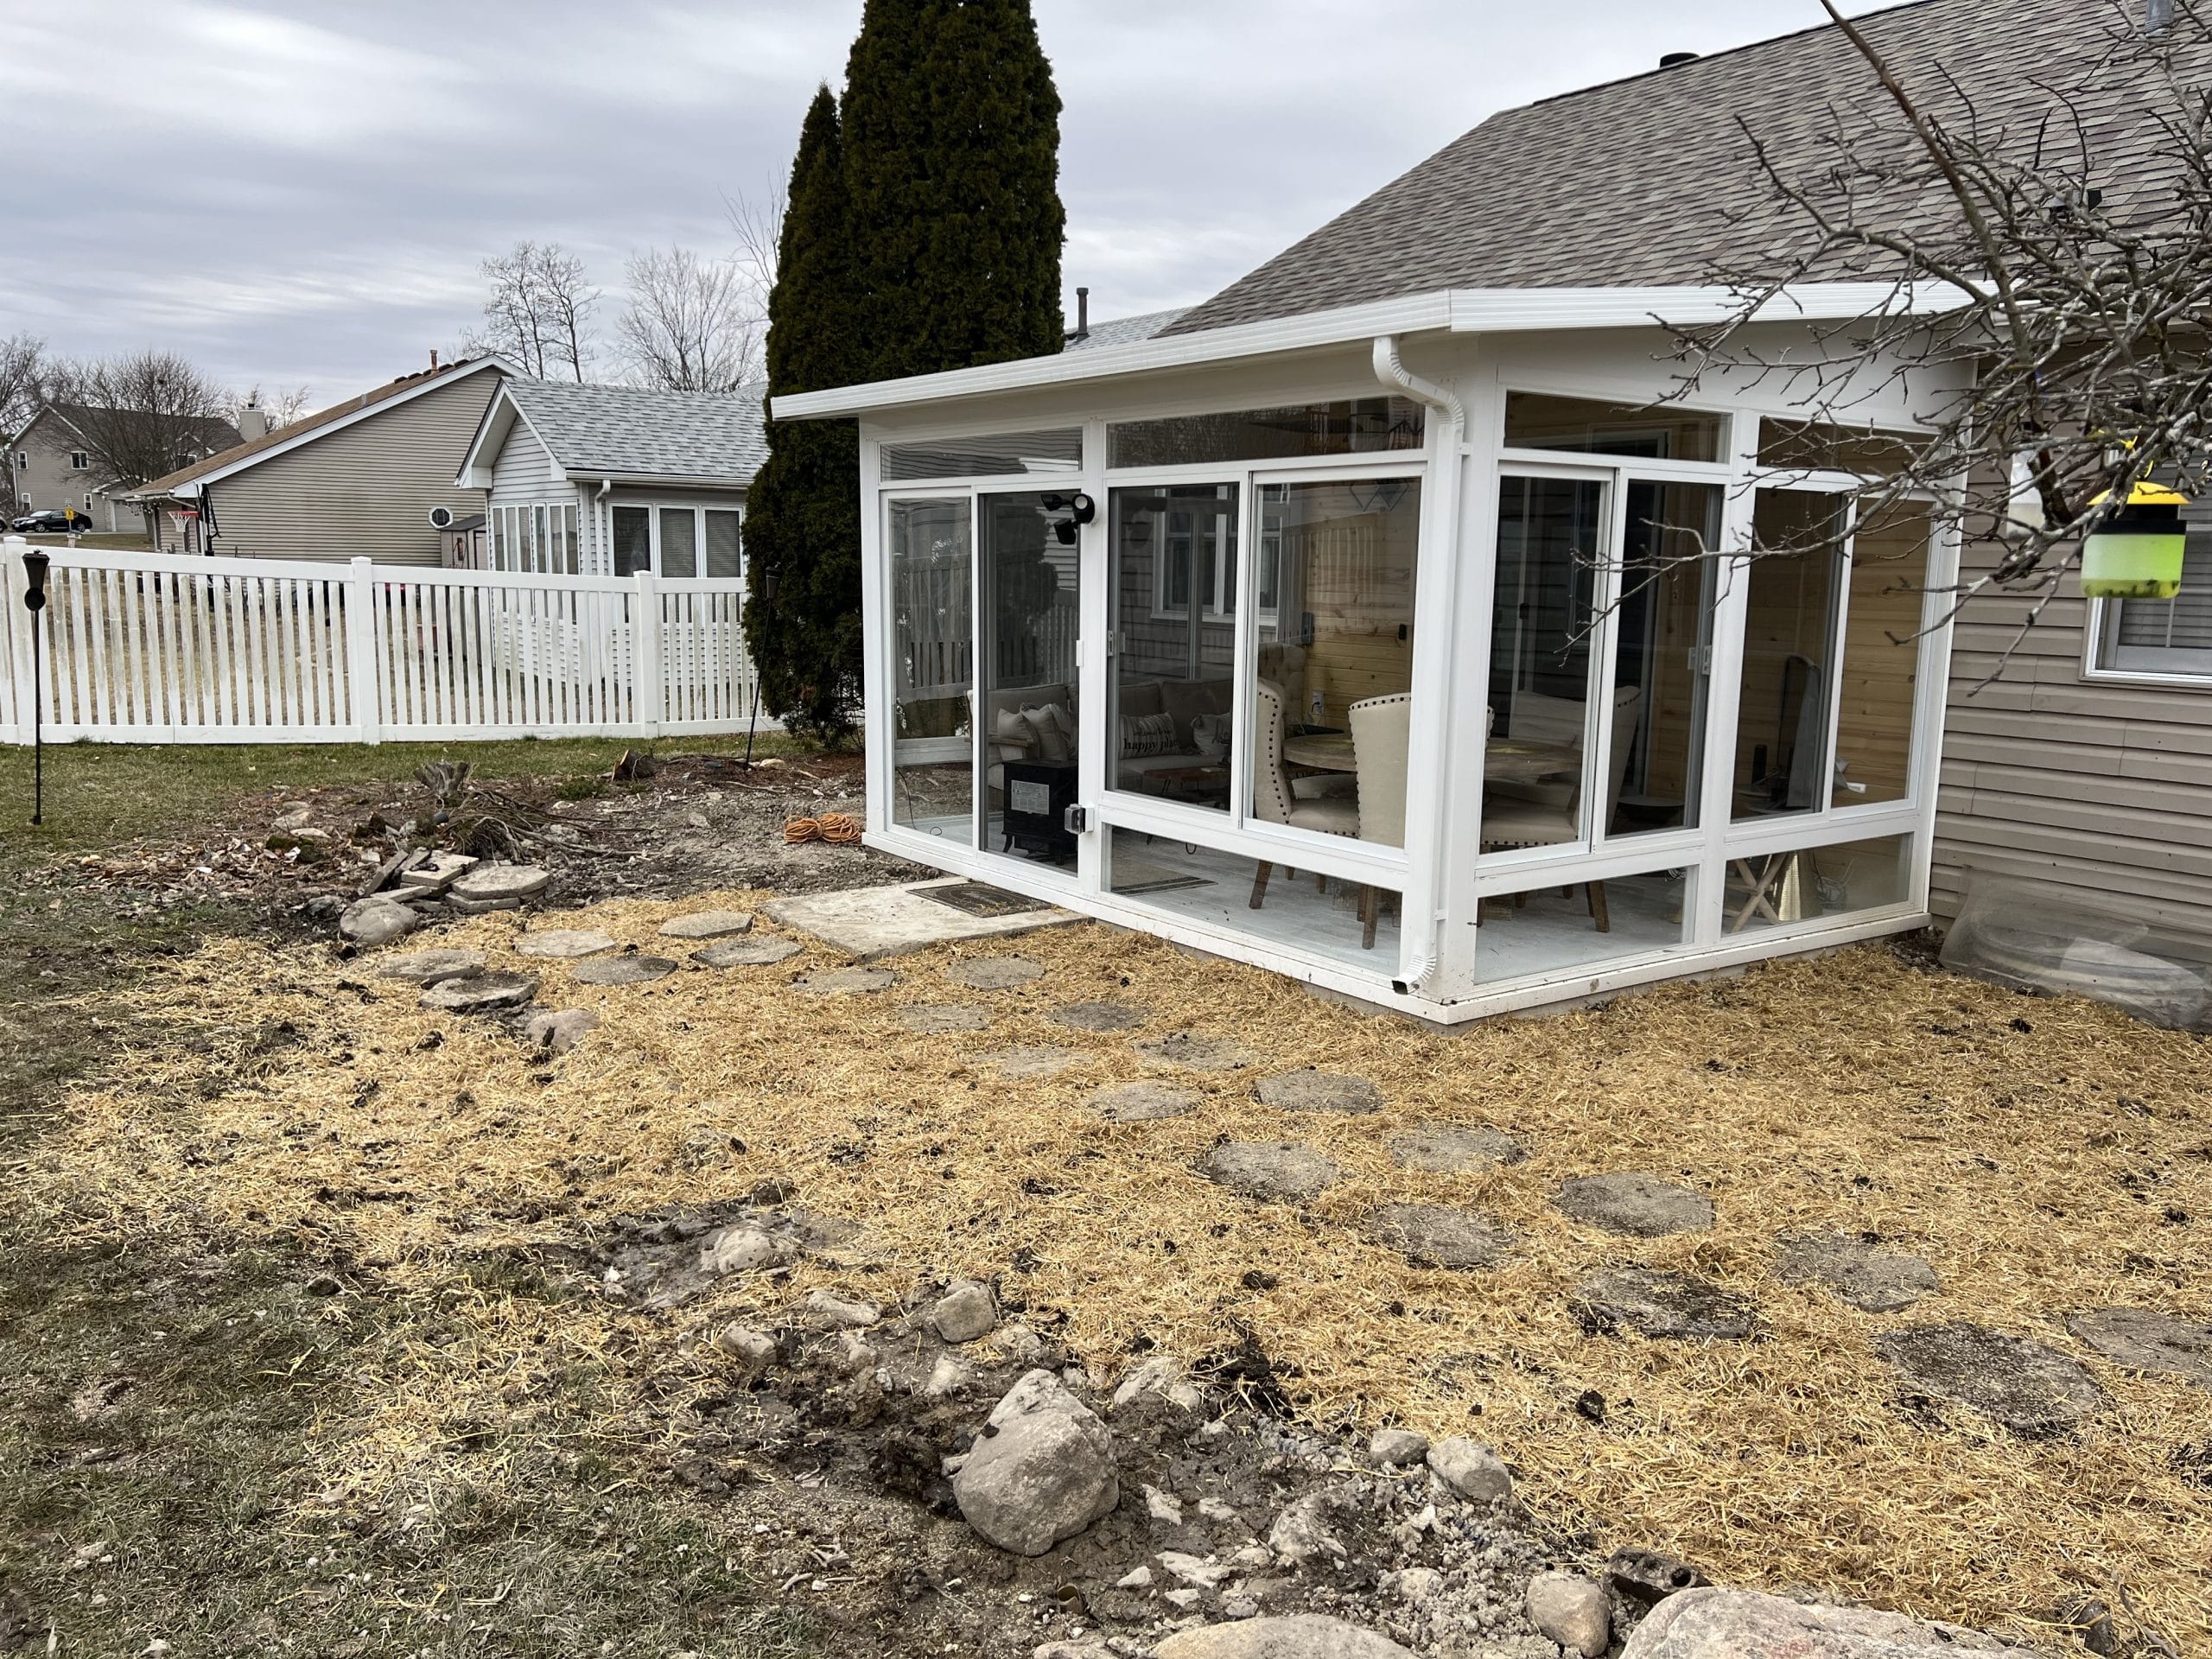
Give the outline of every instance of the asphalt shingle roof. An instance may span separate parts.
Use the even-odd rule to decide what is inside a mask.
[[[1869,68],[1839,29],[1828,26],[1719,54],[1499,113],[1166,327],[1173,335],[1453,288],[1655,286],[1715,281],[1806,244],[1807,225],[1756,173],[1754,133],[1786,178],[1819,178],[1832,162],[1834,122],[1875,112],[1900,125]],[[2107,190],[2108,209],[2126,197],[2145,201],[2171,178],[2156,162],[2161,134],[2143,115],[2139,85],[2120,69],[2099,70],[2117,32],[2140,27],[2145,0],[1924,0],[1855,20],[1908,86],[1955,120],[1977,119],[1981,132],[2073,146],[2076,111],[2088,142],[2090,181]],[[1920,193],[1878,206],[1890,224],[1949,213],[1949,202]],[[2212,74],[2201,52],[2182,66],[2184,79],[2201,86]],[[1840,268],[1816,274],[1839,278],[1863,273]]]
[[[728,393],[653,391],[513,378],[505,390],[563,468],[572,473],[696,479],[745,484],[768,458],[761,389],[752,386]]]
[[[1065,340],[1065,350],[1072,351],[1131,344],[1148,340],[1166,330],[1185,314],[1184,307],[1129,316],[1091,324],[1088,334],[1079,338],[1071,335]]]

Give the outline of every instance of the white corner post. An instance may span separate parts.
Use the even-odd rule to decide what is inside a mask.
[[[381,743],[381,690],[378,683],[375,612],[376,588],[371,559],[361,556],[350,558],[346,591],[345,627],[350,721],[359,741],[371,745]]]
[[[665,715],[666,696],[662,660],[663,632],[662,598],[657,577],[649,572],[639,572],[633,578],[636,588],[632,632],[633,644],[632,654],[633,712],[642,736],[658,739]]]

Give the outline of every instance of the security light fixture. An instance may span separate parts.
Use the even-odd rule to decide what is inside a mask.
[[[1067,516],[1055,518],[1052,524],[1055,537],[1060,545],[1071,547],[1077,544],[1078,526],[1094,522],[1096,512],[1096,501],[1086,493],[1079,492],[1068,495],[1045,493],[1038,499],[1047,514]]]

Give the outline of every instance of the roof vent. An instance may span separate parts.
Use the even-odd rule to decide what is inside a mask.
[[[1659,60],[1659,67],[1662,70],[1694,60],[1701,54],[1694,52],[1679,51],[1663,54]]]

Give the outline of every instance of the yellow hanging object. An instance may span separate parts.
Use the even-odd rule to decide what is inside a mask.
[[[2181,589],[2187,530],[2179,515],[2189,499],[2173,489],[2145,480],[2133,486],[2126,506],[2084,540],[2081,569],[2082,594],[2090,598],[2171,601]],[[2096,498],[2094,505],[2109,500],[2109,493]]]

